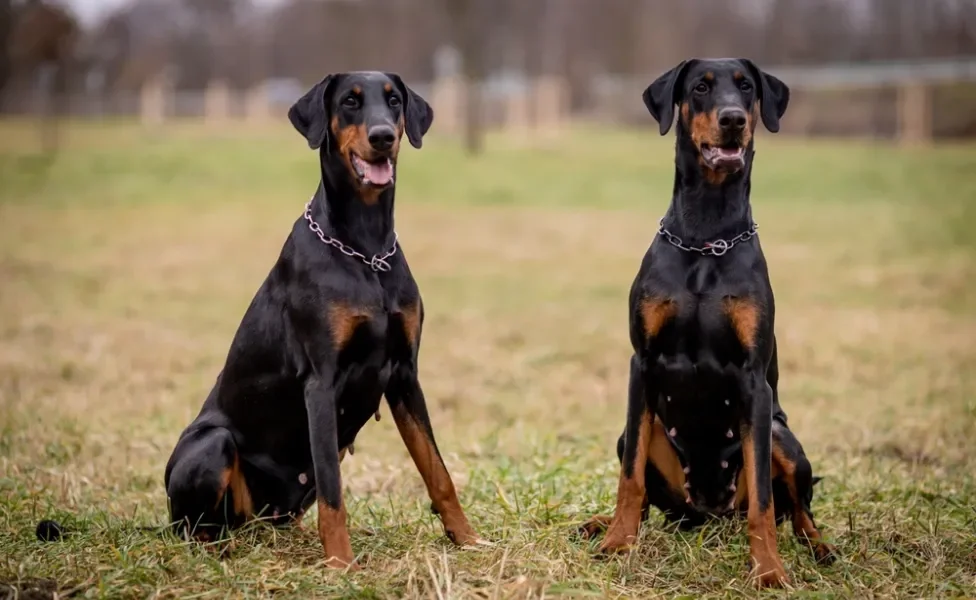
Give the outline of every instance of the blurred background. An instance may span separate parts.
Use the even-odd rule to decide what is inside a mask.
[[[439,133],[463,135],[469,149],[478,150],[482,129],[549,130],[574,120],[644,124],[647,115],[635,98],[652,78],[688,56],[747,56],[788,81],[796,94],[783,130],[793,134],[921,139],[976,136],[976,0],[0,0],[0,110],[7,114],[67,114],[92,117],[139,117],[150,122],[177,117],[260,120],[277,117],[301,92],[328,72],[358,69],[397,71],[436,107]]]

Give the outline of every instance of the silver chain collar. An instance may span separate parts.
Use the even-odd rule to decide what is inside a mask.
[[[692,246],[685,246],[681,238],[673,234],[666,229],[663,224],[665,218],[661,218],[658,234],[666,239],[669,243],[683,251],[697,253],[704,255],[722,256],[738,243],[746,241],[757,235],[758,224],[753,223],[751,228],[747,231],[736,236],[730,240],[720,239],[705,243],[704,247],[700,248]]]
[[[392,266],[386,261],[396,253],[398,244],[398,236],[394,230],[394,241],[391,249],[383,254],[376,254],[369,258],[363,254],[348,246],[336,239],[325,235],[318,223],[312,218],[311,211],[311,207],[312,199],[305,206],[304,217],[308,223],[309,229],[318,236],[323,243],[334,247],[347,256],[358,258],[375,272],[389,272]]]

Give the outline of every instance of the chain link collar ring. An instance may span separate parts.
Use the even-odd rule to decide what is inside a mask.
[[[368,258],[363,254],[348,246],[336,239],[325,235],[318,223],[312,218],[311,211],[311,207],[312,199],[305,206],[304,218],[308,223],[309,229],[318,236],[323,243],[334,247],[340,251],[344,255],[360,259],[360,261],[367,265],[375,272],[389,272],[392,266],[386,261],[396,253],[398,245],[398,236],[394,230],[394,241],[391,249],[384,253],[374,255]]]
[[[660,219],[658,235],[662,236],[672,245],[686,252],[698,253],[706,256],[710,255],[718,257],[723,256],[737,244],[748,240],[757,235],[758,225],[754,222],[749,230],[740,234],[729,240],[720,239],[705,243],[701,248],[684,245],[681,238],[673,234],[664,227],[664,218]]]

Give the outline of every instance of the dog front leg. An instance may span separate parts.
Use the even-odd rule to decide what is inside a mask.
[[[441,520],[448,538],[457,545],[473,545],[483,542],[470,525],[459,502],[453,482],[436,445],[423,393],[415,370],[402,364],[395,367],[386,395],[397,428],[425,484],[432,503],[432,510]]]
[[[318,519],[318,532],[325,551],[326,563],[329,567],[358,569],[354,561],[347,525],[347,514],[342,496],[340,462],[338,446],[335,395],[330,378],[321,373],[309,378],[305,386],[305,401],[309,422],[309,430],[317,497]]]
[[[836,548],[825,541],[815,522],[811,505],[814,481],[810,462],[805,455],[801,444],[785,424],[774,419],[772,431],[772,455],[774,472],[786,485],[791,503],[790,509],[795,534],[801,541],[812,549],[819,564],[829,564],[835,561],[838,555]],[[780,506],[780,511],[788,507]]]
[[[648,401],[648,397],[654,397],[657,393],[649,394],[645,388],[644,375],[639,356],[634,355],[631,360],[627,417],[615,512],[611,521],[604,540],[599,548],[599,553],[623,552],[628,550],[636,543],[646,494],[645,472],[653,429],[654,416]]]
[[[766,380],[764,370],[753,363],[744,370],[740,382],[740,392],[747,408],[746,420],[741,424],[741,431],[745,478],[748,486],[748,504],[747,517],[751,559],[756,572],[760,587],[778,587],[789,582],[777,549],[775,517],[772,490],[772,415],[773,393]]]

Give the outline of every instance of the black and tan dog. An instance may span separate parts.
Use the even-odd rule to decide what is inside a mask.
[[[372,72],[329,75],[290,108],[289,119],[320,157],[322,183],[287,238],[278,259],[247,310],[232,343],[225,364],[198,417],[184,430],[166,467],[165,482],[174,523],[185,534],[206,540],[259,515],[279,525],[296,520],[317,500],[319,533],[329,566],[356,568],[346,522],[347,518],[341,490],[340,462],[369,418],[379,414],[381,396],[385,395],[398,430],[422,477],[448,537],[461,546],[480,542],[462,510],[451,478],[438,452],[418,376],[418,355],[424,312],[421,297],[394,232],[394,183],[402,134],[418,149],[434,118],[430,106],[395,75]]]
[[[786,416],[779,404],[773,292],[750,208],[750,177],[754,155],[754,133],[760,119],[769,131],[776,132],[789,100],[789,87],[745,59],[695,60],[683,62],[651,84],[642,95],[663,136],[672,128],[675,106],[679,107],[676,129],[676,171],[672,202],[641,265],[630,292],[630,335],[634,353],[631,360],[627,421],[616,448],[621,467],[614,517],[596,517],[583,526],[589,536],[609,525],[601,552],[623,551],[633,544],[651,504],[663,511],[666,518],[692,527],[711,517],[747,512],[750,552],[760,585],[778,586],[789,581],[776,546],[776,524],[791,517],[796,535],[812,547],[818,561],[828,562],[836,551],[822,540],[811,511],[814,476],[800,444],[788,428]]]

